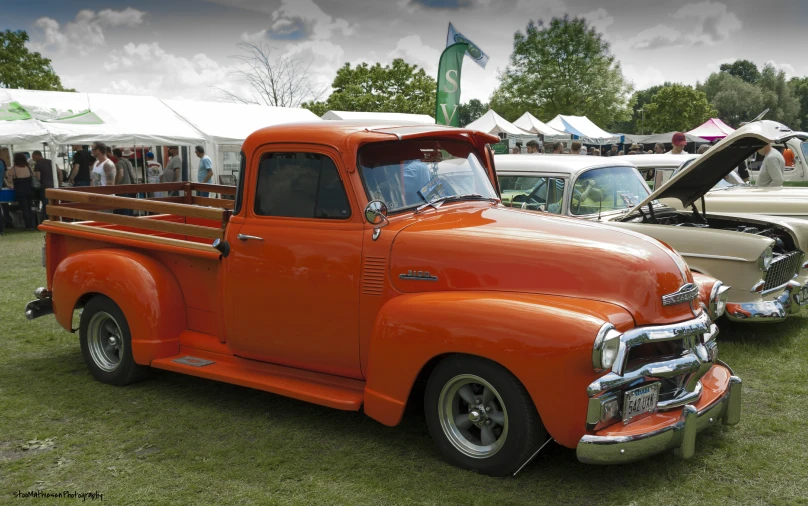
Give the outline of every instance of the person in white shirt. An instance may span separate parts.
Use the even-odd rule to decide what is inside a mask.
[[[684,133],[680,132],[676,132],[672,137],[672,150],[665,154],[681,154],[685,153],[684,149],[687,143],[687,139]]]
[[[147,184],[155,184],[160,183],[163,172],[163,167],[159,162],[155,161],[153,152],[150,151],[146,153]],[[153,192],[153,197],[166,197],[166,192]]]
[[[764,156],[756,182],[756,186],[763,187],[783,187],[785,164],[785,160],[778,150],[772,148],[772,144],[768,144],[757,151]]]
[[[94,142],[92,145],[92,152],[96,159],[96,161],[92,168],[90,176],[92,186],[100,186],[115,185],[116,168],[114,163],[106,157],[106,145],[102,142]]]

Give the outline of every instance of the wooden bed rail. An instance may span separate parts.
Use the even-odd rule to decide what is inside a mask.
[[[51,220],[88,221],[154,232],[214,240],[223,238],[224,230],[232,212],[234,200],[194,196],[192,191],[202,191],[231,195],[236,193],[236,187],[183,182],[169,183],[47,189],[46,193],[49,203],[46,211]],[[111,213],[112,208],[142,211],[153,214],[165,214],[181,218],[181,222],[146,216],[130,216]],[[183,192],[182,196],[147,198],[133,198],[114,195],[146,193],[151,194],[158,192]],[[214,222],[216,226],[204,224],[205,219]]]

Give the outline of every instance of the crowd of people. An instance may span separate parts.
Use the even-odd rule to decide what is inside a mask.
[[[104,142],[98,141],[89,146],[74,145],[72,159],[68,169],[63,169],[49,159],[43,157],[42,152],[38,150],[32,152],[29,158],[24,152],[16,152],[10,160],[8,148],[0,148],[0,186],[14,190],[14,197],[20,208],[24,230],[36,230],[37,223],[47,219],[47,209],[48,201],[45,190],[54,187],[54,165],[58,186],[96,186],[129,185],[141,182],[130,158],[135,156],[133,151],[107,146]],[[183,182],[182,163],[178,146],[168,146],[169,158],[164,168],[155,158],[154,152],[145,153],[145,176],[148,183]],[[200,160],[196,180],[201,183],[209,183],[213,175],[212,161],[205,153],[204,146],[195,146],[195,154]],[[4,233],[6,227],[12,225],[9,203],[3,203],[0,207],[0,236]],[[138,193],[118,193],[117,196],[136,197]],[[164,192],[156,192],[149,196],[160,197],[169,196]],[[130,210],[115,210],[121,214],[132,214]],[[209,192],[196,192],[200,196],[207,197]],[[180,192],[170,192],[175,196]]]

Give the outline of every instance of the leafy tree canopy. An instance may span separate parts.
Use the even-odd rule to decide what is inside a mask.
[[[416,65],[410,65],[402,59],[395,59],[391,64],[383,66],[379,63],[369,66],[366,62],[353,67],[348,63],[339,69],[332,84],[333,92],[325,101],[306,103],[302,105],[320,116],[329,110],[376,112],[393,112],[434,115],[437,81]]]
[[[695,90],[691,86],[680,84],[668,84],[661,87],[652,97],[650,102],[645,107],[645,119],[653,133],[661,133],[673,131],[688,131],[703,123],[716,114],[703,92]]]
[[[460,104],[458,112],[459,124],[461,127],[465,126],[474,121],[487,112],[490,106],[486,103],[483,103],[477,99],[473,99],[468,102]]]
[[[76,91],[63,87],[60,79],[51,66],[51,60],[42,56],[39,52],[32,52],[24,45],[29,39],[27,32],[6,30],[0,33],[0,88],[20,88],[34,90],[57,91]]]
[[[597,124],[610,125],[629,118],[630,111],[626,104],[633,87],[624,79],[620,65],[612,54],[610,46],[603,38],[585,19],[572,18],[553,18],[547,26],[540,20],[536,23],[530,20],[524,33],[517,31],[514,36],[514,47],[507,69],[500,75],[501,83],[491,98],[491,107],[511,122],[526,111],[540,118],[550,119],[558,114],[585,115]]]
[[[755,84],[760,77],[760,71],[754,63],[748,60],[736,60],[735,62],[722,64],[720,66],[720,72],[726,73],[739,78],[748,83]]]

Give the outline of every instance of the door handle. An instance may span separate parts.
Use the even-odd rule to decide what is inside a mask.
[[[263,238],[256,236],[249,235],[243,234],[239,234],[238,233],[237,238],[242,241],[253,240],[263,241]]]

